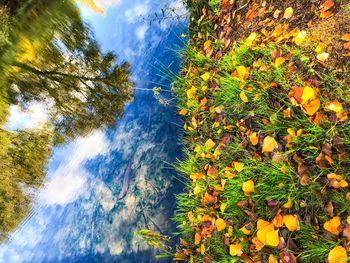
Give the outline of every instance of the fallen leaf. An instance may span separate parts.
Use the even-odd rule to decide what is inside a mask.
[[[303,90],[302,96],[301,97],[302,101],[301,104],[305,104],[311,99],[315,96],[315,92],[314,92],[313,88],[312,88],[308,86],[306,86]]]
[[[283,18],[286,19],[290,19],[292,17],[293,13],[293,11],[294,11],[292,7],[287,7],[289,8],[285,8],[287,9],[285,10]]]
[[[241,256],[243,252],[242,250],[243,248],[241,244],[237,243],[235,244],[231,244],[229,247],[229,252],[231,256]]]
[[[215,144],[212,139],[208,139],[205,144],[205,148],[208,150],[212,149],[215,145]]]
[[[195,93],[197,92],[197,88],[193,86],[191,88],[187,90],[187,96],[189,99],[193,98]]]
[[[279,238],[278,231],[274,229],[274,227],[273,223],[270,223],[260,219],[260,228],[259,225],[259,219],[258,221],[258,226],[257,237],[261,243],[262,242],[265,246],[266,245],[277,247],[279,243]],[[261,224],[262,223],[261,221],[263,221],[263,224]],[[262,225],[264,226],[261,227],[261,225]]]
[[[318,53],[318,54],[323,52],[326,48],[327,47],[326,44],[325,44],[321,42],[322,43],[319,43],[315,49],[315,52]]]
[[[241,91],[239,95],[241,100],[246,103],[249,101],[249,100],[244,91]]]
[[[179,114],[183,116],[187,114],[189,112],[185,109],[181,109],[179,112]]]
[[[239,78],[244,79],[247,72],[247,70],[245,66],[237,66],[236,69],[237,73]]]
[[[345,49],[346,49],[350,50],[350,41],[345,43],[343,44],[345,45],[343,45]]]
[[[319,54],[315,57],[319,60],[319,61],[324,62],[329,58],[329,53],[324,52]]]
[[[293,199],[290,197],[288,197],[288,199],[287,203],[284,204],[283,207],[289,209],[292,207],[293,203]]]
[[[233,162],[233,165],[236,171],[237,170],[239,172],[243,170],[244,164],[245,163],[237,162]]]
[[[254,146],[258,144],[259,140],[259,138],[256,132],[254,132],[249,136],[250,142],[251,140],[252,145],[254,145]]]
[[[348,256],[345,248],[341,246],[337,246],[331,250],[328,255],[328,263],[344,263],[348,262],[347,259]]]
[[[306,38],[307,32],[303,30],[304,31],[301,31],[295,36],[293,40],[296,43],[294,44],[300,45],[304,42],[305,38]]]
[[[326,0],[322,5],[322,12],[325,12],[330,9],[334,6],[334,1],[332,0]]]
[[[285,225],[288,229],[290,231],[294,231],[299,230],[299,221],[297,216],[295,215],[284,215],[283,217],[283,221]]]
[[[268,263],[278,263],[278,261],[274,256],[273,254],[270,254],[268,259]]]
[[[344,34],[341,38],[341,40],[346,41],[350,41],[350,34]]]
[[[223,219],[219,218],[215,220],[215,224],[218,231],[221,231],[225,229],[226,227],[226,223]]]
[[[206,49],[210,48],[211,44],[211,42],[212,41],[208,40],[204,43],[204,48]]]
[[[277,142],[273,137],[268,136],[264,138],[262,150],[263,153],[268,152],[272,152],[278,147],[278,143]]]
[[[315,114],[319,108],[320,106],[320,99],[317,98],[312,100],[307,104],[303,105],[303,108],[309,116],[311,116]]]
[[[285,58],[281,57],[280,57],[276,58],[276,59],[274,63],[274,66],[277,68],[283,64],[284,64],[285,60],[286,62]]]
[[[205,81],[207,82],[210,78],[210,73],[209,72],[205,72],[205,73],[201,75],[201,78]]]
[[[242,185],[242,189],[245,194],[247,194],[255,192],[255,188],[254,183],[252,180],[249,180],[245,182]]]
[[[329,232],[335,235],[339,235],[339,232],[338,227],[340,226],[341,222],[341,218],[338,216],[337,216],[325,222],[324,225],[324,229],[325,229]]]
[[[328,102],[325,104],[325,110],[328,111],[332,111],[337,112],[335,113],[341,112],[343,111],[343,107],[341,103],[337,100],[332,100],[334,101]]]
[[[196,233],[195,236],[195,242],[194,240],[195,245],[198,245],[200,243],[201,239],[201,235],[198,233]]]

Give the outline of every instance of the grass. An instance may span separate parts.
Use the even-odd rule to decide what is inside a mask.
[[[344,109],[342,114],[347,114],[350,103],[346,81],[342,81],[336,73],[326,67],[319,68],[312,48],[297,45],[290,39],[276,43],[272,40],[262,45],[258,37],[254,42],[248,38],[235,43],[234,48],[219,59],[206,56],[201,48],[203,43],[194,36],[185,52],[185,59],[182,74],[175,83],[179,111],[185,118],[186,135],[184,141],[187,158],[178,164],[178,170],[188,178],[186,191],[178,196],[178,209],[175,219],[178,223],[179,233],[183,240],[175,258],[193,262],[250,262],[267,259],[271,254],[278,259],[285,247],[300,262],[324,262],[332,249],[342,245],[342,231],[332,235],[323,225],[336,215],[342,219],[341,228],[348,228],[347,217],[350,213],[350,206],[346,196],[349,187],[333,188],[327,176],[332,173],[339,174],[348,182],[350,173],[349,158],[343,158],[350,149],[350,132],[347,118],[342,120],[326,109],[326,104],[338,99]],[[278,231],[279,247],[265,244],[261,250],[254,241],[258,232],[257,223],[258,219],[273,222],[277,215],[296,215],[300,227],[296,230],[291,230],[285,225],[273,227]],[[295,86],[304,88],[310,86],[317,87],[320,106],[314,114],[308,114],[304,106],[294,102],[291,92]],[[264,141],[268,136],[276,140],[277,148],[263,153]],[[277,49],[286,61],[277,67],[271,53]],[[254,182],[254,191],[248,194],[242,191],[242,185],[249,180]],[[241,244],[241,256],[229,252],[230,245]],[[254,146],[249,136],[254,132],[259,136],[258,142]],[[238,66],[250,71],[243,77],[239,77]],[[225,220],[225,229],[219,229],[216,223],[220,218]],[[323,116],[323,121],[315,123],[314,118],[317,111]],[[236,169],[233,162],[243,163],[243,169]],[[333,208],[332,213],[324,209],[330,202]],[[214,147],[206,147],[209,139],[214,142]],[[324,154],[331,159],[324,166]],[[245,226],[250,230],[246,233],[241,229]],[[342,146],[337,145],[337,139]]]

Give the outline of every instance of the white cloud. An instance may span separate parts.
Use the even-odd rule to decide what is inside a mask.
[[[11,105],[9,111],[10,112],[9,117],[5,126],[6,129],[13,130],[28,129],[33,130],[42,128],[48,120],[50,116],[50,110],[51,106],[49,103],[37,102],[33,102],[27,106],[27,110],[23,110],[20,106],[15,105]]]
[[[64,153],[64,159],[59,166],[53,173],[50,182],[49,180],[40,195],[43,203],[47,205],[56,205],[54,204],[63,205],[75,201],[78,197],[84,193],[86,179],[90,173],[83,167],[86,161],[100,155],[108,153],[108,144],[104,133],[98,130],[89,136],[84,138],[82,136],[70,144],[68,146]]]
[[[136,28],[135,33],[136,37],[140,40],[143,40],[145,37],[145,35],[149,27],[148,26],[144,24],[145,25],[142,25]]]
[[[125,16],[128,23],[134,23],[139,19],[148,15],[149,11],[149,1],[144,2],[146,3],[141,4],[137,4],[132,8],[125,11]]]

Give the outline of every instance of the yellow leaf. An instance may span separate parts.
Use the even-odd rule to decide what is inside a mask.
[[[202,192],[202,190],[199,184],[196,184],[196,185],[193,190],[194,194],[196,195]]]
[[[255,192],[255,188],[254,183],[252,180],[247,180],[249,181],[244,182],[242,186],[242,188],[243,192],[247,194]]]
[[[259,140],[259,137],[258,137],[256,132],[254,132],[249,136],[250,142],[251,140],[252,145],[254,145],[254,146],[258,144]]]
[[[292,17],[293,13],[293,8],[291,7],[287,7],[289,8],[285,8],[287,9],[285,10],[283,18],[286,19],[290,19]]]
[[[244,91],[241,91],[239,95],[242,101],[246,103],[249,101],[249,100]]]
[[[275,255],[271,254],[270,253],[269,257],[268,261],[269,259],[268,263],[278,263],[278,260],[273,256]]]
[[[251,232],[251,230],[249,230],[245,227],[247,226],[243,226],[243,227],[239,229],[246,235],[249,235]]]
[[[225,213],[224,212],[227,206],[227,203],[221,203],[220,208],[221,213]]]
[[[242,66],[238,66],[237,65],[236,70],[238,74],[238,77],[242,79],[244,79],[245,75],[246,75],[247,71],[246,67]]]
[[[325,222],[324,225],[324,229],[325,229],[329,232],[335,235],[339,235],[339,232],[338,227],[340,226],[341,222],[341,218],[338,216],[337,216]]]
[[[201,75],[201,78],[205,81],[207,82],[210,78],[210,73],[209,72],[205,72],[205,73]]]
[[[223,219],[219,218],[217,220],[216,218],[215,224],[218,231],[221,231],[225,229],[226,227],[226,223]]]
[[[299,230],[299,221],[297,216],[295,215],[284,215],[283,218],[283,223],[285,224],[289,231],[294,231]]]
[[[347,259],[348,256],[345,248],[341,246],[337,246],[331,250],[328,255],[328,263],[344,263],[348,262]]]
[[[191,88],[187,90],[187,96],[189,99],[193,98],[195,93],[197,92],[197,88],[193,86]]]
[[[241,244],[237,243],[235,244],[231,244],[229,248],[229,252],[231,256],[241,256],[243,252],[242,253],[242,248],[243,248]]]
[[[245,163],[238,162],[234,162],[234,168],[239,172],[243,170],[244,164]]]
[[[274,63],[274,66],[277,68],[283,64],[284,64],[285,60],[286,62],[285,58],[281,57],[280,57],[276,58],[276,59]]]
[[[303,89],[302,98],[301,96],[302,100],[302,104],[305,104],[311,99],[315,96],[315,92],[314,92],[313,88],[312,88],[308,86],[307,86]]]
[[[212,149],[215,145],[215,144],[212,139],[208,139],[205,144],[205,148],[208,150]]]
[[[273,246],[273,247],[277,247],[279,243],[279,239],[278,230],[274,230],[276,231],[272,231],[268,233],[267,232],[266,239],[266,245]]]
[[[293,203],[293,199],[289,197],[288,198],[287,204],[286,202],[283,206],[283,207],[289,209],[292,207]]]
[[[297,36],[293,38],[295,39],[293,39],[296,45],[301,45],[304,41],[306,37],[307,33],[306,31],[301,31],[296,35]]]
[[[263,153],[268,152],[272,152],[278,147],[278,143],[277,142],[273,137],[268,136],[264,138],[262,150]]]
[[[204,43],[204,48],[207,49],[211,46],[211,42],[212,41],[208,40]]]
[[[326,103],[325,108],[326,111],[332,111],[337,112],[335,113],[342,112],[344,110],[342,105],[343,104],[338,101],[338,100],[334,100],[331,102]]]
[[[347,223],[350,224],[350,216],[348,216],[347,219]]]
[[[327,47],[326,44],[325,44],[321,42],[320,42],[315,49],[315,52],[318,54],[323,52],[326,48]]]
[[[279,242],[278,230],[274,230],[274,226],[273,223],[268,223],[268,225],[266,225],[260,228],[260,230],[258,226],[257,236],[260,242],[261,242],[265,245],[276,246],[274,247],[278,246]]]
[[[329,58],[329,54],[325,52],[318,54],[316,58],[320,61],[323,62],[324,62]]]
[[[96,12],[103,15],[104,14],[104,10],[98,6],[97,5],[94,0],[80,0],[81,3],[91,9],[95,12]]]

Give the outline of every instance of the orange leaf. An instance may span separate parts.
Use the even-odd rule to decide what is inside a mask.
[[[317,98],[312,100],[307,104],[303,105],[303,108],[309,116],[311,116],[315,114],[319,108],[320,106],[320,100]]]
[[[341,38],[341,40],[346,41],[350,41],[350,34],[344,34]]]
[[[345,49],[349,49],[350,51],[350,41],[345,43],[343,44],[345,45],[343,45]]]
[[[344,263],[348,262],[347,259],[348,256],[345,248],[341,246],[337,246],[331,250],[328,256],[328,262],[331,263]]]
[[[187,114],[189,112],[185,109],[181,109],[179,112],[179,114],[183,116]]]
[[[278,147],[278,143],[277,142],[273,137],[268,136],[264,138],[262,151],[263,153],[268,152],[272,152]]]
[[[341,218],[338,216],[337,216],[325,222],[324,225],[324,229],[325,229],[329,232],[335,235],[339,235],[339,232],[338,227],[340,226],[341,222]]]
[[[269,259],[268,263],[278,263],[278,260],[273,256],[275,255],[271,254],[270,253],[269,257],[268,261]]]
[[[225,229],[226,227],[226,223],[223,219],[219,218],[215,221],[215,224],[218,231],[221,231]]]
[[[198,233],[196,233],[195,236],[195,242],[194,240],[195,245],[198,245],[200,243],[201,239],[201,235]]]
[[[211,42],[212,41],[208,40],[204,43],[204,49],[206,49],[210,48],[211,44]]]
[[[250,142],[251,140],[252,145],[254,145],[254,146],[258,144],[259,140],[259,137],[258,137],[256,132],[254,132],[249,136]]]
[[[322,12],[325,12],[330,9],[334,6],[334,4],[333,0],[326,0],[322,5]]]

